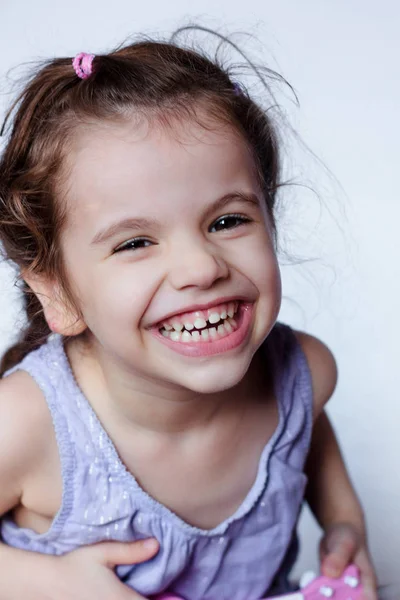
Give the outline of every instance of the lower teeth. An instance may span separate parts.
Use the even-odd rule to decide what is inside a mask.
[[[180,332],[175,330],[171,331],[167,331],[165,328],[161,329],[161,334],[175,342],[182,342],[186,343],[191,342],[207,342],[210,338],[213,340],[219,339],[228,335],[237,329],[237,323],[233,318],[229,318],[222,320],[220,325],[200,330],[194,330],[191,332],[184,330]]]

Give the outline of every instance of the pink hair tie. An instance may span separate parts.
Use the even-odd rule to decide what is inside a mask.
[[[75,56],[72,62],[73,67],[77,76],[82,79],[87,79],[93,73],[92,66],[93,60],[95,56],[94,54],[89,54],[82,52]]]

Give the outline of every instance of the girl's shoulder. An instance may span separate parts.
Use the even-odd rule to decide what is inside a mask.
[[[293,332],[306,358],[311,375],[313,398],[314,420],[319,416],[325,405],[332,395],[336,386],[338,373],[335,359],[331,351],[322,341],[315,337],[304,332],[298,331]]]
[[[26,371],[18,370],[0,380],[0,489],[4,489],[3,484],[8,481],[10,486],[14,489],[14,493],[21,497],[24,491],[24,482],[35,471],[43,466],[56,443],[50,414],[43,394],[36,382]]]
[[[307,393],[311,407],[313,420],[315,421],[334,392],[337,381],[337,368],[335,359],[329,348],[320,340],[314,336],[294,329],[283,323],[277,322],[267,340],[266,346],[280,373],[284,380],[288,380],[288,387],[293,383],[293,377],[300,375],[300,384]]]

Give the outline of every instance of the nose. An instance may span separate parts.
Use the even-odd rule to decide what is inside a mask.
[[[172,286],[178,290],[190,287],[196,287],[200,289],[209,289],[218,282],[228,278],[229,274],[229,269],[227,264],[214,245],[207,241],[203,240],[195,240],[191,238],[176,244],[169,257],[170,261],[169,268],[169,279]]]

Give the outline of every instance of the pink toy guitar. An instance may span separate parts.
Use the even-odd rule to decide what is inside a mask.
[[[301,591],[275,597],[266,598],[263,600],[323,600],[326,598],[331,598],[335,600],[361,600],[362,588],[360,581],[358,568],[351,566],[346,569],[341,578],[337,579],[333,579],[322,576],[316,577],[312,574],[306,574],[302,577],[301,584]],[[157,600],[181,600],[175,596],[167,595],[163,595]]]
[[[351,566],[346,569],[341,578],[337,579],[333,579],[323,576],[316,577],[311,574],[305,574],[302,578],[300,584],[302,588],[301,591],[282,596],[276,596],[274,600],[323,600],[326,598],[331,598],[335,600],[360,600],[362,592],[358,568]],[[271,598],[264,600],[273,600]]]

